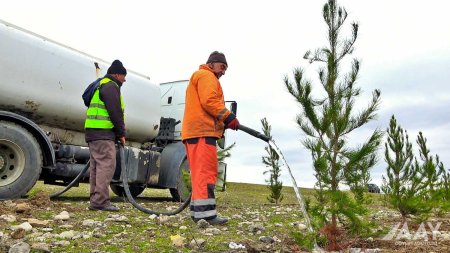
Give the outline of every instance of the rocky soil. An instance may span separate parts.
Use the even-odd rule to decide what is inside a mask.
[[[230,186],[226,193],[218,193],[219,211],[222,215],[230,217],[231,221],[225,226],[210,226],[207,222],[192,223],[187,210],[175,216],[164,216],[150,215],[140,212],[118,197],[112,199],[122,211],[114,213],[87,210],[88,199],[84,197],[72,197],[50,200],[47,192],[38,190],[27,199],[0,201],[0,252],[175,252],[308,252],[295,243],[292,235],[293,231],[307,232],[307,228],[299,211],[294,199],[285,199],[286,203],[278,206],[260,203],[251,197],[246,201],[242,199],[238,201]],[[342,238],[347,247],[341,252],[406,252],[410,253],[421,252],[450,252],[450,215],[429,219],[422,223],[413,222],[414,217],[404,223],[397,212],[379,206],[373,208],[368,218],[377,222],[380,236],[363,238],[355,236],[347,236]],[[169,210],[177,208],[177,203],[172,202],[167,198],[158,199],[140,198],[142,204],[154,209],[164,209]],[[267,192],[256,191],[252,194],[267,195]],[[247,193],[246,198],[253,193]]]

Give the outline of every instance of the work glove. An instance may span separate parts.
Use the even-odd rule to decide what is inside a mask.
[[[231,114],[226,118],[224,122],[225,124],[225,128],[234,129],[232,130],[237,130],[239,125],[239,122],[235,115],[233,113],[229,113]]]

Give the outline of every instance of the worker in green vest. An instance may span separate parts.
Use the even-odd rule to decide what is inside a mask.
[[[101,79],[99,87],[95,92],[86,113],[85,130],[85,139],[88,144],[90,152],[90,203],[89,210],[98,210],[115,212],[120,210],[115,206],[110,203],[109,186],[114,174],[116,166],[116,148],[115,144],[118,139],[124,146],[125,140],[124,105],[121,95],[121,87],[126,80],[127,71],[119,60],[115,60],[108,69],[106,75]]]

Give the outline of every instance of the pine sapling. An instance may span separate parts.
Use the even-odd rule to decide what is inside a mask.
[[[263,173],[265,174],[269,174],[269,178],[266,182],[270,190],[270,194],[268,198],[269,202],[272,203],[279,204],[283,200],[282,187],[283,187],[281,179],[280,180],[281,174],[281,170],[280,168],[281,164],[279,160],[280,158],[278,153],[269,145],[265,147],[267,155],[262,157],[262,161],[265,166],[271,168]],[[261,119],[262,127],[263,132],[267,137],[272,138],[271,133],[271,127],[268,122],[266,118]]]
[[[383,176],[383,184],[382,188],[389,203],[400,212],[404,221],[409,214],[419,214],[426,213],[423,197],[426,193],[427,184],[422,167],[415,158],[413,154],[412,147],[407,132],[400,127],[393,114],[390,121],[389,127],[387,130],[388,138],[385,144],[385,160],[387,164],[387,178]]]
[[[443,163],[438,161],[438,165],[441,176],[439,180],[439,191],[438,189],[439,194],[437,197],[440,199],[441,203],[441,210],[444,214],[444,212],[448,212],[450,209],[450,172],[448,172],[445,168]],[[438,155],[436,159],[439,159]]]
[[[420,158],[422,162],[422,171],[423,171],[427,186],[427,191],[425,196],[424,196],[427,201],[427,206],[432,209],[436,213],[442,213],[446,211],[450,206],[448,202],[448,172],[445,171],[443,163],[439,160],[439,156],[437,155],[434,156],[430,155],[430,151],[427,147],[427,139],[423,136],[422,132],[419,132],[417,143],[419,146]]]
[[[361,216],[365,213],[365,209],[352,198],[347,197],[340,189],[342,184],[361,186],[367,173],[362,171],[353,173],[357,170],[361,170],[364,162],[370,161],[370,157],[375,154],[382,137],[382,132],[376,129],[368,139],[358,147],[350,147],[348,143],[348,134],[374,119],[379,105],[380,91],[375,89],[372,94],[372,98],[367,107],[355,111],[355,100],[361,93],[361,89],[356,86],[360,65],[359,60],[353,59],[349,73],[344,75],[340,72],[341,64],[346,56],[352,54],[357,37],[359,25],[355,22],[351,24],[351,37],[342,39],[342,28],[348,16],[345,8],[338,6],[335,0],[328,0],[323,9],[323,17],[328,29],[328,45],[312,52],[308,50],[303,57],[311,63],[317,63],[322,65],[318,72],[319,80],[325,96],[317,98],[312,96],[312,83],[306,79],[303,69],[299,68],[294,69],[293,82],[287,77],[283,78],[288,91],[300,105],[301,111],[297,116],[297,123],[305,136],[303,144],[312,154],[313,164],[317,181],[316,186],[318,190],[317,206],[312,208],[314,213],[321,212],[318,219],[322,219],[324,231],[329,231],[328,238],[329,244],[327,250],[341,250],[337,242],[337,237],[338,223],[350,221],[345,227],[350,228],[351,232],[360,232],[368,228],[362,224]]]

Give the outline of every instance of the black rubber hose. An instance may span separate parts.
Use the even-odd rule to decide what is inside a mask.
[[[162,215],[166,215],[168,216],[177,214],[184,210],[190,203],[191,198],[191,194],[182,204],[182,205],[175,210],[170,212],[160,212],[147,209],[138,204],[133,198],[129,189],[127,173],[127,169],[125,164],[124,153],[124,149],[122,144],[119,144],[119,153],[121,169],[121,173],[124,191],[128,200],[134,207],[143,212],[149,214]]]
[[[86,165],[82,171],[76,176],[72,182],[67,185],[64,189],[56,193],[52,194],[48,197],[53,198],[54,198],[59,196],[67,191],[71,188],[72,188],[74,184],[78,183],[81,178],[83,177],[84,173],[88,170],[90,165],[90,161],[88,161]]]
[[[245,126],[241,124],[239,124],[238,127],[238,129],[245,132],[249,134],[266,142],[269,142],[270,140],[270,138],[263,134],[255,130]]]

